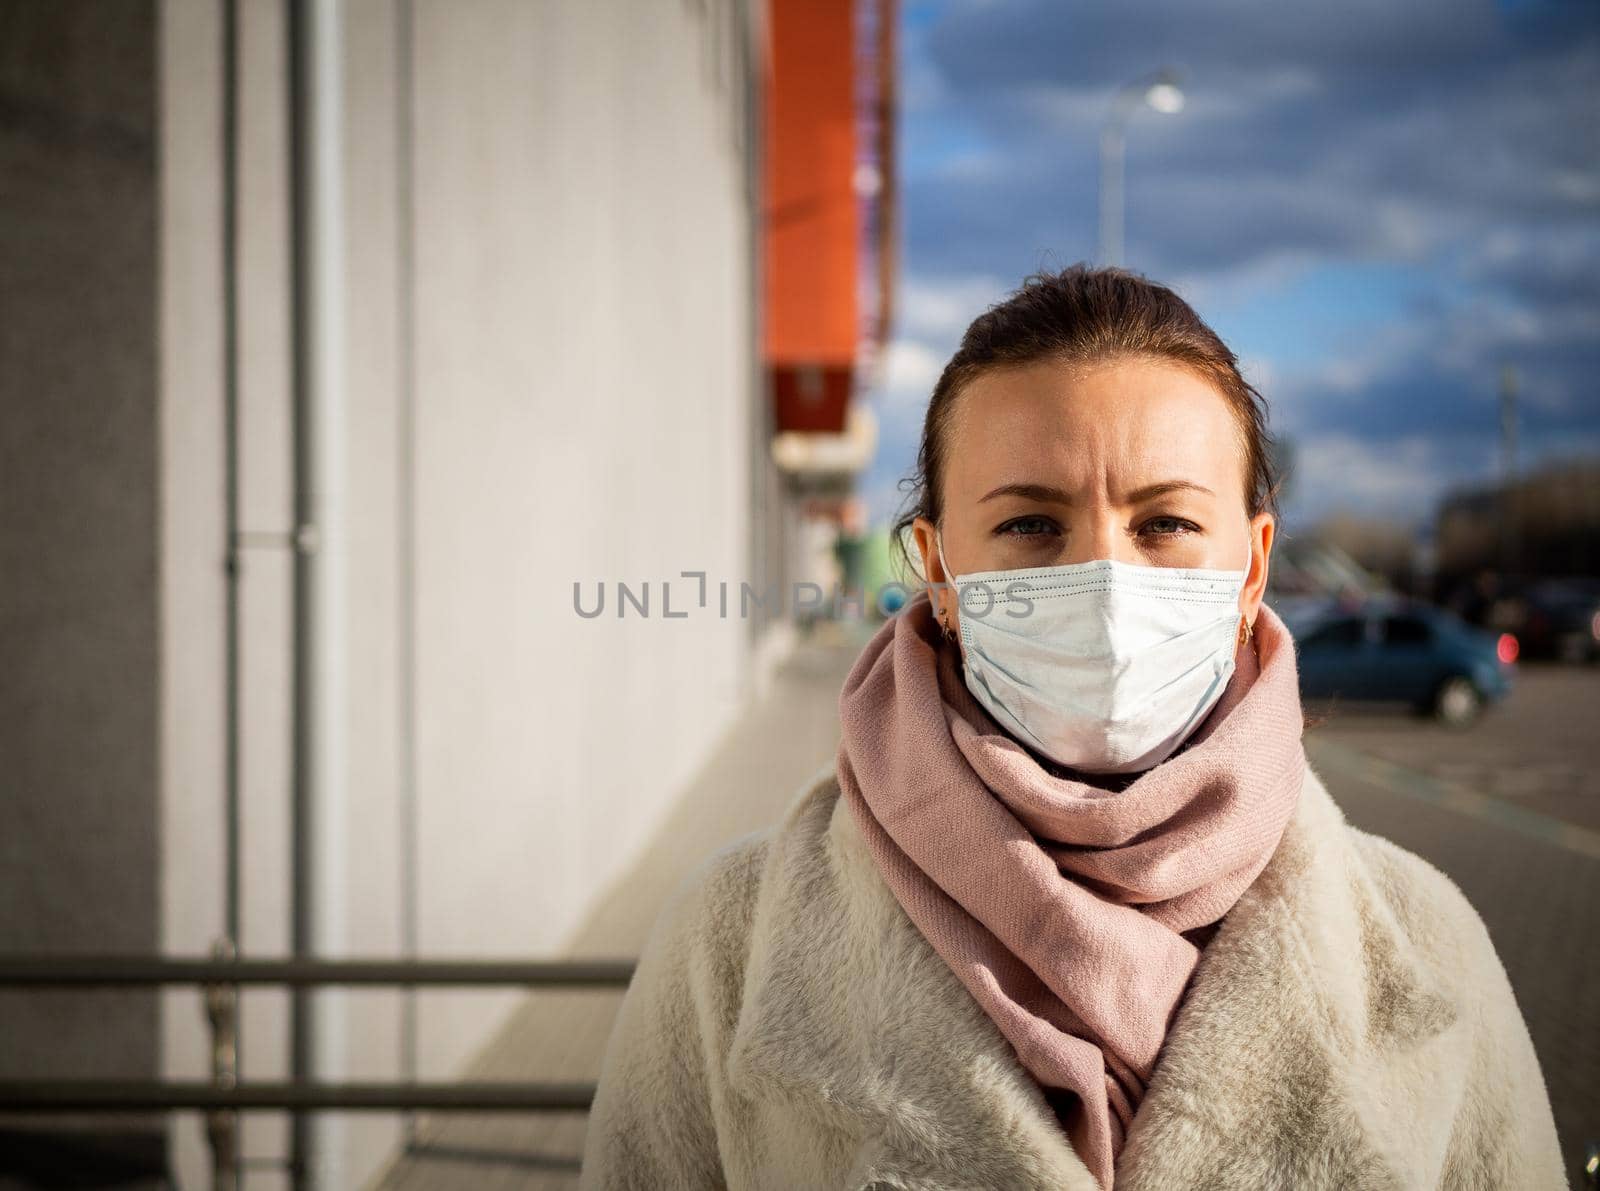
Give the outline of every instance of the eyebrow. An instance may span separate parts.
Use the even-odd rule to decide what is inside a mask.
[[[1181,479],[1172,479],[1155,483],[1130,493],[1128,498],[1130,503],[1136,503],[1175,491],[1191,491],[1214,497],[1216,495],[1211,489],[1192,481]]]
[[[1012,483],[997,487],[981,498],[979,503],[1003,496],[1014,496],[1055,504],[1068,505],[1072,503],[1070,495],[1064,491],[1046,484],[1030,483]],[[1211,489],[1190,480],[1173,479],[1153,483],[1128,494],[1127,503],[1136,503],[1175,491],[1192,491],[1215,497],[1215,493]]]
[[[1071,504],[1070,496],[1062,490],[1045,484],[1029,483],[1011,483],[995,488],[980,499],[979,504],[1001,496],[1016,496],[1048,503],[1067,505]]]

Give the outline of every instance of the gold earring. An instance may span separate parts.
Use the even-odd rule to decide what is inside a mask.
[[[1253,627],[1250,621],[1246,618],[1242,617],[1238,643],[1242,645],[1249,643],[1253,635]]]

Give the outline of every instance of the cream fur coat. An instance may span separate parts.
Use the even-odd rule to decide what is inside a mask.
[[[1099,1191],[1008,1043],[904,913],[881,878],[829,771],[804,788],[777,824],[725,846],[683,883],[659,915],[608,1041],[586,1137],[580,1186],[591,1191],[729,1188],[741,1191],[880,1188]],[[1511,1188],[1544,1191],[1567,1187],[1546,1085],[1513,991],[1480,917],[1449,878],[1413,853],[1352,826],[1309,768],[1296,813],[1273,857],[1207,945],[1118,1161],[1116,1190]]]

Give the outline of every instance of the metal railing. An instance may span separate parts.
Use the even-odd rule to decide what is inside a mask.
[[[202,988],[211,1041],[211,1081],[0,1079],[0,1113],[204,1111],[215,1189],[234,1191],[245,1164],[238,1147],[238,1114],[243,1111],[586,1111],[596,1091],[593,1082],[498,1082],[440,1081],[357,1082],[239,1081],[237,1066],[238,997],[241,986],[266,985],[305,989],[317,986],[626,988],[635,966],[632,960],[507,961],[493,960],[234,959],[229,943],[219,942],[210,958],[130,956],[0,956],[0,989],[33,988],[61,989],[193,985]]]

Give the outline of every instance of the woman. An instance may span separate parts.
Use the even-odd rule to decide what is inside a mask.
[[[842,690],[840,754],[774,826],[722,849],[666,906],[643,953],[606,1050],[586,1141],[582,1182],[588,1188],[1564,1188],[1549,1096],[1525,1025],[1483,922],[1451,880],[1413,853],[1350,826],[1305,759],[1293,640],[1263,598],[1277,521],[1263,405],[1228,349],[1175,293],[1127,272],[1078,267],[1036,277],[973,323],[936,386],[927,413],[908,529],[929,582],[869,642]]]

